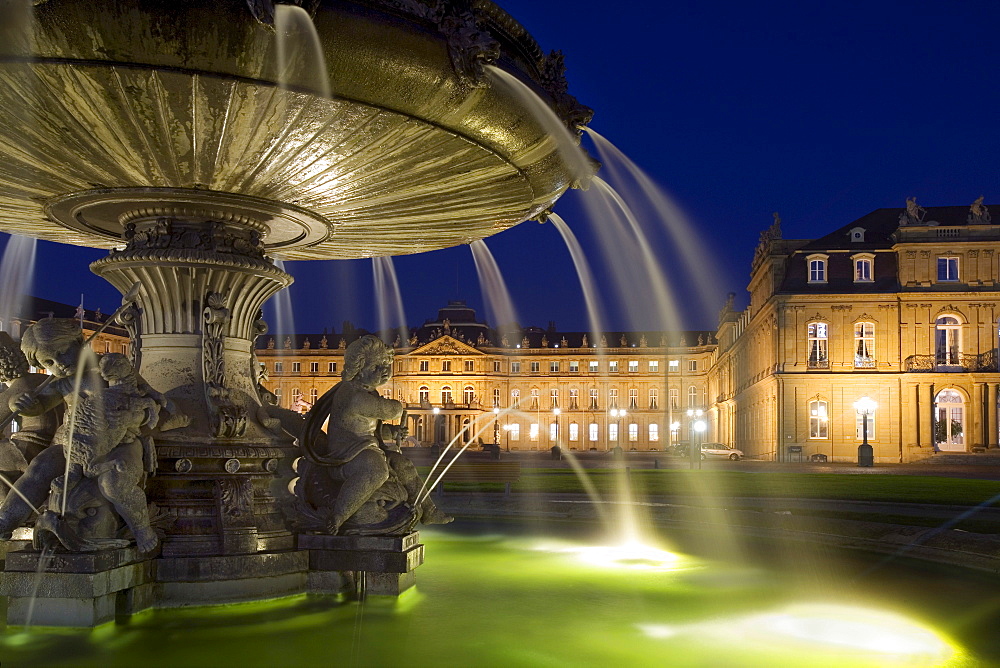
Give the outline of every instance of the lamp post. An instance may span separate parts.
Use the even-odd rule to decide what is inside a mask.
[[[700,439],[701,433],[705,431],[706,423],[701,418],[704,412],[700,409],[688,409],[686,413],[690,421],[689,433],[690,437],[689,452],[690,468],[701,467],[701,462]]]
[[[505,438],[506,444],[505,448],[508,453],[510,451],[509,442],[509,436],[510,432],[513,427],[509,424],[506,424],[502,427],[506,434]]]
[[[621,447],[620,444],[622,440],[621,430],[622,420],[627,414],[625,409],[612,408],[609,412],[610,416],[614,419],[617,419],[616,443],[616,447]]]
[[[440,437],[440,408],[436,406],[432,408],[432,413],[434,417],[433,422],[433,433],[434,445],[436,445],[442,440]]]
[[[863,438],[862,442],[858,447],[857,459],[859,467],[872,467],[874,463],[874,455],[873,448],[868,442],[868,417],[873,414],[877,407],[877,403],[869,397],[865,396],[857,400],[853,405],[856,411],[862,415],[862,434]]]
[[[676,447],[679,431],[681,424],[679,421],[673,421],[670,425],[671,446]]]
[[[499,425],[498,418],[500,410],[497,406],[493,409],[494,417],[494,426],[493,435],[494,437],[493,442],[494,448],[498,449],[499,431]]]

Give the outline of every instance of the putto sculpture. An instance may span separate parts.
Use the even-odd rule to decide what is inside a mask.
[[[8,441],[0,444],[0,473],[11,483],[23,474],[29,463],[51,443],[61,416],[61,411],[50,411],[38,416],[21,416],[17,431],[13,432]],[[18,343],[14,341],[8,333],[0,331],[0,379],[7,387],[0,395],[0,422],[13,417],[13,411],[9,405],[11,401],[36,390],[49,377],[44,374],[31,373],[28,362]]]
[[[390,380],[394,353],[377,336],[366,335],[347,346],[341,381],[321,397],[307,415],[301,444],[304,454],[298,469],[300,476],[294,486],[302,530],[333,534],[394,535],[409,533],[418,521],[427,524],[449,523],[453,519],[439,510],[428,496],[419,501],[422,482],[412,462],[401,453],[400,443],[407,434],[404,406],[401,402],[380,396],[376,389]],[[387,422],[401,419],[397,426]],[[324,422],[328,425],[325,433],[322,429]]]

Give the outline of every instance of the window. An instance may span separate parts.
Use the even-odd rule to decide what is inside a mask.
[[[498,388],[494,388],[492,393],[493,395],[493,407],[497,408],[501,407],[501,390]]]
[[[955,282],[959,280],[959,257],[937,257],[937,275],[938,281],[947,282]]]
[[[633,443],[638,441],[639,427],[638,423],[630,423],[628,426],[628,438],[629,442]]]
[[[311,388],[310,391],[310,400],[309,398],[310,403],[314,405],[317,401],[318,397],[318,390],[315,388]]]
[[[533,442],[537,442],[539,434],[539,425],[536,423],[531,423],[529,426],[529,440]]]
[[[557,361],[550,361],[549,368],[550,368],[550,372],[559,372],[560,368],[560,363]]]
[[[559,408],[559,390],[554,388],[550,390],[550,408]]]
[[[659,438],[659,433],[658,426],[655,422],[648,425],[648,439],[651,443],[658,442]]]
[[[283,362],[275,362],[274,365],[274,369],[275,373],[279,373],[283,372]]]
[[[589,372],[593,373],[597,373],[599,370],[599,362],[595,361],[590,361],[589,364],[588,368]]]
[[[651,388],[648,393],[649,405],[648,404],[649,409],[654,410],[658,408],[658,388]]]
[[[429,360],[420,360],[419,363],[419,371],[424,372],[428,372],[429,370]]]
[[[429,405],[429,388],[426,386],[421,386],[418,390],[418,402],[422,405]]]
[[[530,362],[530,371],[533,372],[539,372],[540,370],[540,363],[536,361],[532,361],[534,362]]]
[[[446,361],[442,361],[442,369],[441,367],[442,372],[450,372],[451,370],[451,361],[449,360],[444,360]]]
[[[466,386],[463,390],[463,402],[467,405],[473,404],[475,401],[475,392],[473,386]]]
[[[961,364],[960,352],[961,324],[955,316],[943,316],[936,319],[935,348],[935,364],[957,366]]]
[[[569,390],[569,408],[572,410],[577,410],[579,407],[579,390],[574,388]]]
[[[512,361],[510,364],[510,369],[511,373],[520,373],[521,369],[521,363],[518,361]]]
[[[609,372],[612,373],[617,373],[618,371],[618,361],[610,361],[609,364]]]
[[[282,391],[280,387],[278,387],[274,389],[273,393],[275,396],[277,405],[281,406],[282,392]]]
[[[671,409],[676,410],[679,408],[679,389],[673,388],[669,390],[669,400]]]
[[[870,255],[853,255],[854,265],[854,282],[873,282],[873,266],[874,256]]]
[[[310,372],[313,373],[318,373],[319,367],[319,363],[317,362],[311,362],[310,365]]]
[[[610,388],[609,391],[609,402],[608,404],[609,408],[618,408],[618,396],[619,396],[617,388]]]
[[[569,442],[577,442],[579,439],[579,424],[575,422],[571,422],[569,425]]]
[[[328,372],[331,373],[336,373],[337,371],[337,362],[329,362],[328,365]]]
[[[693,385],[688,387],[688,407],[696,407],[698,402],[697,403],[697,399],[698,391],[696,386]]]
[[[448,386],[444,386],[441,391],[441,404],[448,404],[452,403],[452,389]]]
[[[509,439],[513,441],[518,441],[520,433],[520,423],[512,423],[509,426],[508,434],[509,432]]]
[[[539,406],[539,389],[533,387],[530,391],[530,410],[538,410]]]
[[[875,418],[877,410],[868,413],[867,422],[867,435],[869,441],[875,440]],[[864,436],[863,431],[864,430],[863,417],[859,411],[855,411],[856,417],[856,440],[862,441]]]
[[[688,371],[691,372],[697,372],[698,368],[698,364],[697,360],[689,360],[688,365]]]
[[[809,427],[811,439],[824,439],[828,438],[828,425],[827,402],[820,400],[814,400],[809,402],[808,406],[809,410]]]
[[[293,373],[297,373],[301,372],[301,363],[299,362],[293,362],[292,365],[292,371]]]
[[[651,373],[657,373],[659,366],[658,360],[650,360],[648,363],[648,371]]]
[[[464,371],[467,372],[473,372],[474,370],[474,361],[472,360],[465,360],[464,363]]]
[[[299,388],[293,388],[291,392],[291,398],[293,404],[297,403],[301,400],[302,396],[301,392]]]
[[[574,373],[580,372],[579,371],[579,362],[577,361],[570,361],[569,364],[569,372]]]
[[[596,423],[590,423],[588,429],[588,437],[590,442],[596,442],[599,437],[599,425]]]
[[[630,373],[634,373],[638,372],[639,362],[636,360],[630,360],[628,363],[628,370]]]
[[[629,388],[629,410],[636,410],[638,407],[638,388]]]
[[[828,356],[828,327],[826,323],[818,322],[808,324],[808,366],[812,368],[828,368],[829,363]]]
[[[612,423],[608,425],[609,437],[609,442],[618,442],[618,423]]]
[[[854,364],[855,368],[875,368],[874,336],[874,323],[868,322],[857,322],[854,327],[855,351]]]
[[[589,407],[592,411],[598,409],[598,390],[595,388],[589,390]]]
[[[824,255],[811,255],[807,257],[808,275],[808,283],[825,283],[827,280],[827,262],[828,256]]]
[[[501,362],[499,361],[493,361],[493,369],[494,373],[500,373],[501,371]]]
[[[558,425],[555,421],[549,424],[549,440],[554,442],[558,440]]]
[[[511,389],[511,399],[512,407],[517,407],[520,397],[520,389]]]

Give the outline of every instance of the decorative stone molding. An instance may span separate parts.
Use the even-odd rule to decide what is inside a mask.
[[[133,302],[119,312],[116,321],[125,328],[128,333],[130,341],[128,349],[128,357],[133,366],[139,368],[141,343],[140,320],[141,311]]]
[[[247,421],[246,410],[232,403],[229,390],[226,386],[224,347],[224,332],[230,318],[230,312],[226,305],[226,297],[218,292],[210,292],[206,295],[205,302],[202,346],[203,376],[206,399],[210,418],[213,422],[215,435],[220,438],[233,438],[241,436],[246,432]]]
[[[830,310],[837,311],[851,311],[854,307],[851,305],[833,305]]]

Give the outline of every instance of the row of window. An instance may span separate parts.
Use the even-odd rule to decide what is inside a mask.
[[[639,370],[639,361],[632,360],[627,362],[628,372],[636,374]],[[648,360],[648,372],[653,373],[659,372],[659,360]],[[550,361],[548,366],[549,372],[559,373],[561,369],[561,363],[557,361]],[[570,361],[568,365],[570,374],[580,372],[580,361]],[[430,372],[430,360],[419,360],[419,372]],[[522,368],[522,362],[513,360],[510,364],[511,373],[520,373]],[[440,371],[445,372],[452,372],[452,360],[442,360]],[[588,372],[595,373],[599,372],[599,362],[591,360],[588,364]],[[464,360],[464,372],[474,372],[474,360]],[[541,372],[541,362],[534,361],[529,363],[530,372]],[[274,373],[282,373],[284,369],[284,361],[274,361]],[[619,361],[609,361],[608,366],[611,373],[619,372]],[[302,362],[291,362],[291,372],[298,373],[302,371]],[[309,362],[309,369],[310,373],[319,373],[320,362]],[[327,373],[337,373],[337,362],[327,362]],[[698,360],[689,360],[688,371],[697,372],[698,368]],[[669,364],[670,371],[676,371],[679,367],[679,361],[670,359]],[[501,361],[493,361],[494,373],[501,373]]]
[[[519,441],[521,437],[521,425],[517,423],[512,423],[504,426],[508,440],[514,442]],[[581,441],[581,425],[575,422],[570,422],[568,426],[568,441],[572,443]],[[600,433],[600,424],[590,422],[587,426],[587,440],[591,442],[598,442]],[[627,424],[627,440],[634,443],[639,441],[640,425],[636,423]],[[658,442],[660,437],[659,424],[650,423],[647,430],[647,438],[650,443]],[[619,442],[619,424],[610,422],[607,426],[608,442]],[[539,439],[540,427],[539,423],[530,423],[528,427],[528,440],[536,443]],[[555,442],[559,440],[559,432],[560,426],[557,422],[553,422],[548,425],[548,436],[550,441]]]
[[[688,407],[701,406],[699,387],[691,385],[688,389]],[[569,389],[568,409],[577,411],[580,407],[580,398],[579,389]],[[530,390],[528,410],[540,410],[540,389],[534,388]],[[659,389],[650,387],[647,396],[647,407],[652,410],[658,409]],[[593,388],[588,391],[588,410],[599,410],[599,389]],[[639,409],[639,390],[631,387],[628,391],[628,408]],[[608,391],[608,408],[619,408],[619,390],[611,387]],[[559,390],[554,388],[549,391],[549,409],[561,408]],[[440,391],[441,404],[453,403],[453,392],[451,386],[445,386]],[[430,402],[430,389],[426,386],[421,386],[418,391],[418,402],[427,406]],[[466,386],[463,391],[464,404],[476,403],[475,389],[471,386]],[[669,389],[670,406],[676,410],[679,406],[679,389]],[[511,394],[511,405],[516,406],[520,405],[521,399],[520,389],[512,389]],[[501,407],[501,389],[493,388],[493,407]]]
[[[961,322],[956,316],[946,315],[937,318],[935,322],[935,359],[937,364],[946,365],[960,365],[961,341]],[[816,368],[826,368],[829,363],[829,325],[823,322],[808,323],[807,332],[808,360],[809,366]],[[859,368],[875,367],[875,324],[870,322],[856,322],[854,326],[854,367]]]
[[[808,277],[808,283],[826,283],[828,278],[828,266],[829,256],[822,254],[807,255]],[[939,256],[937,260],[937,282],[956,282],[960,281],[959,266],[960,257],[955,256]],[[854,267],[854,283],[865,283],[872,282],[874,274],[873,269],[874,255],[865,253],[851,256]]]
[[[813,400],[808,403],[809,419],[809,439],[829,439],[829,425],[828,402],[823,400]],[[860,412],[855,412],[856,439],[863,440],[865,427],[864,418]],[[873,440],[876,433],[875,424],[875,410],[867,414],[867,435],[869,440]]]
[[[300,362],[291,362],[291,373],[298,373],[302,371],[301,364]],[[276,361],[274,364],[274,373],[282,373],[284,370],[284,363],[280,361]],[[329,373],[337,373],[338,366],[337,362],[328,362],[327,371]],[[318,362],[311,362],[309,368],[310,373],[319,373],[320,363]]]

